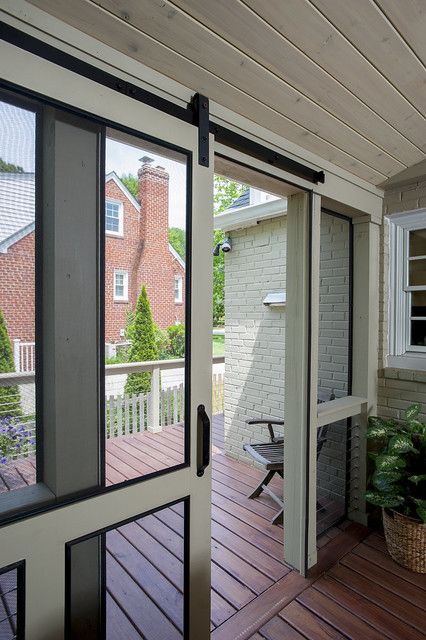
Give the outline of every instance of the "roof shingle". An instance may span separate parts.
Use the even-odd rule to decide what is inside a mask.
[[[34,202],[35,182],[35,173],[16,173],[0,172],[0,243],[29,225],[34,222],[34,214],[35,206]]]

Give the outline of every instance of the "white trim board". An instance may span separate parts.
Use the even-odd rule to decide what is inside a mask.
[[[368,399],[363,397],[351,396],[347,396],[319,404],[317,408],[317,426],[319,427],[360,414],[365,410],[368,404]]]
[[[34,231],[35,227],[35,221],[32,221],[27,225],[23,227],[3,240],[0,244],[0,253],[7,253],[8,249],[16,243],[27,235]]]
[[[411,305],[410,300],[411,294],[408,285],[407,263],[408,257],[408,245],[409,231],[424,228],[426,224],[426,208],[409,211],[386,216],[389,226],[389,270],[387,275],[389,296],[388,301],[389,326],[388,337],[388,352],[385,359],[387,367],[395,367],[426,370],[426,348],[422,346],[415,346],[410,344],[410,313]]]
[[[283,216],[287,214],[287,201],[281,199],[255,205],[251,205],[234,209],[230,209],[223,213],[214,216],[214,223],[215,229],[219,229],[225,231],[240,229],[256,225],[260,221]]]
[[[140,210],[140,205],[134,197],[118,177],[115,171],[110,171],[105,177],[105,184],[111,180],[112,180],[121,191],[123,194],[130,202],[139,214]],[[113,198],[106,197],[106,199],[113,200]]]
[[[185,262],[169,242],[169,250],[172,255],[180,265],[184,270],[185,268]]]

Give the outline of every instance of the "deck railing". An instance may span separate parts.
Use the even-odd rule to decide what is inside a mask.
[[[15,370],[18,372],[30,372],[34,371],[35,367],[35,342],[24,342],[18,339],[14,339],[13,342],[14,356]]]
[[[105,398],[105,425],[107,438],[136,433],[146,430],[157,433],[165,426],[184,421],[184,359],[165,360],[118,364],[105,366],[106,393]],[[21,425],[33,434],[35,430],[35,377],[34,370],[0,374],[0,388],[14,390],[10,395],[0,394],[0,428],[11,420],[18,429]],[[125,393],[125,383],[130,373],[151,372],[151,388],[148,393],[130,395]],[[223,413],[224,393],[224,376],[222,371],[212,371],[212,414]],[[17,451],[13,457],[21,457],[34,451],[36,445],[29,445],[23,454]],[[224,356],[214,356],[212,365],[223,364]]]

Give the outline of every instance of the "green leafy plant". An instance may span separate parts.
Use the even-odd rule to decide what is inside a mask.
[[[141,292],[138,298],[135,311],[132,329],[132,343],[129,354],[129,362],[138,362],[158,360],[158,352],[155,335],[155,330],[149,300],[145,286],[142,286]],[[125,394],[130,395],[149,392],[151,387],[151,372],[143,372],[129,374],[125,386]]]
[[[371,489],[366,493],[366,500],[371,504],[385,508],[391,508],[409,517],[417,518],[426,524],[426,424],[417,420],[422,408],[419,404],[413,404],[405,411],[405,420],[401,422],[370,416],[367,438],[372,441],[373,446],[370,455],[374,462],[375,468],[370,480]]]
[[[214,175],[214,214],[216,215],[231,207],[232,203],[248,189],[247,185],[234,181],[218,175]],[[215,327],[223,324],[225,312],[224,305],[224,283],[225,265],[224,254],[221,250],[218,256],[213,257],[213,323]],[[215,230],[214,232],[212,248],[224,240],[225,236],[222,230]]]
[[[18,385],[0,386],[0,417],[17,417],[22,415],[20,393]],[[11,373],[15,371],[14,361],[12,348],[7,329],[5,320],[2,312],[0,309],[0,373]]]
[[[169,340],[169,352],[171,358],[183,358],[185,355],[185,329],[184,325],[180,324],[178,325],[172,325],[167,328],[167,333]]]
[[[169,242],[182,259],[185,261],[186,257],[186,234],[184,229],[177,227],[170,227],[168,231],[168,236]]]
[[[0,172],[13,173],[23,173],[24,171],[23,167],[21,166],[16,165],[7,162],[1,158],[0,159]]]
[[[136,200],[139,201],[139,186],[138,179],[134,174],[129,173],[127,174],[122,174],[120,178],[121,181],[132,195],[133,195]]]
[[[161,360],[165,360],[170,358],[170,342],[167,330],[161,329],[158,325],[154,323],[155,340],[158,353],[158,358]]]
[[[167,330],[161,328],[153,321],[153,328],[156,348],[159,360],[164,360],[173,357],[171,353],[170,339]],[[126,318],[125,338],[133,344],[135,332],[135,317],[136,315],[134,311],[129,311]],[[106,364],[114,364],[124,362],[129,362],[129,356],[131,347],[121,351],[115,358],[109,358],[106,362]]]

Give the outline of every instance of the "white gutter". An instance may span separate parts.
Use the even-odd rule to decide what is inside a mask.
[[[226,212],[214,216],[214,228],[222,230],[226,232],[232,230],[245,228],[250,226],[254,226],[260,221],[286,215],[287,211],[287,199],[278,199],[254,205],[227,210]]]

